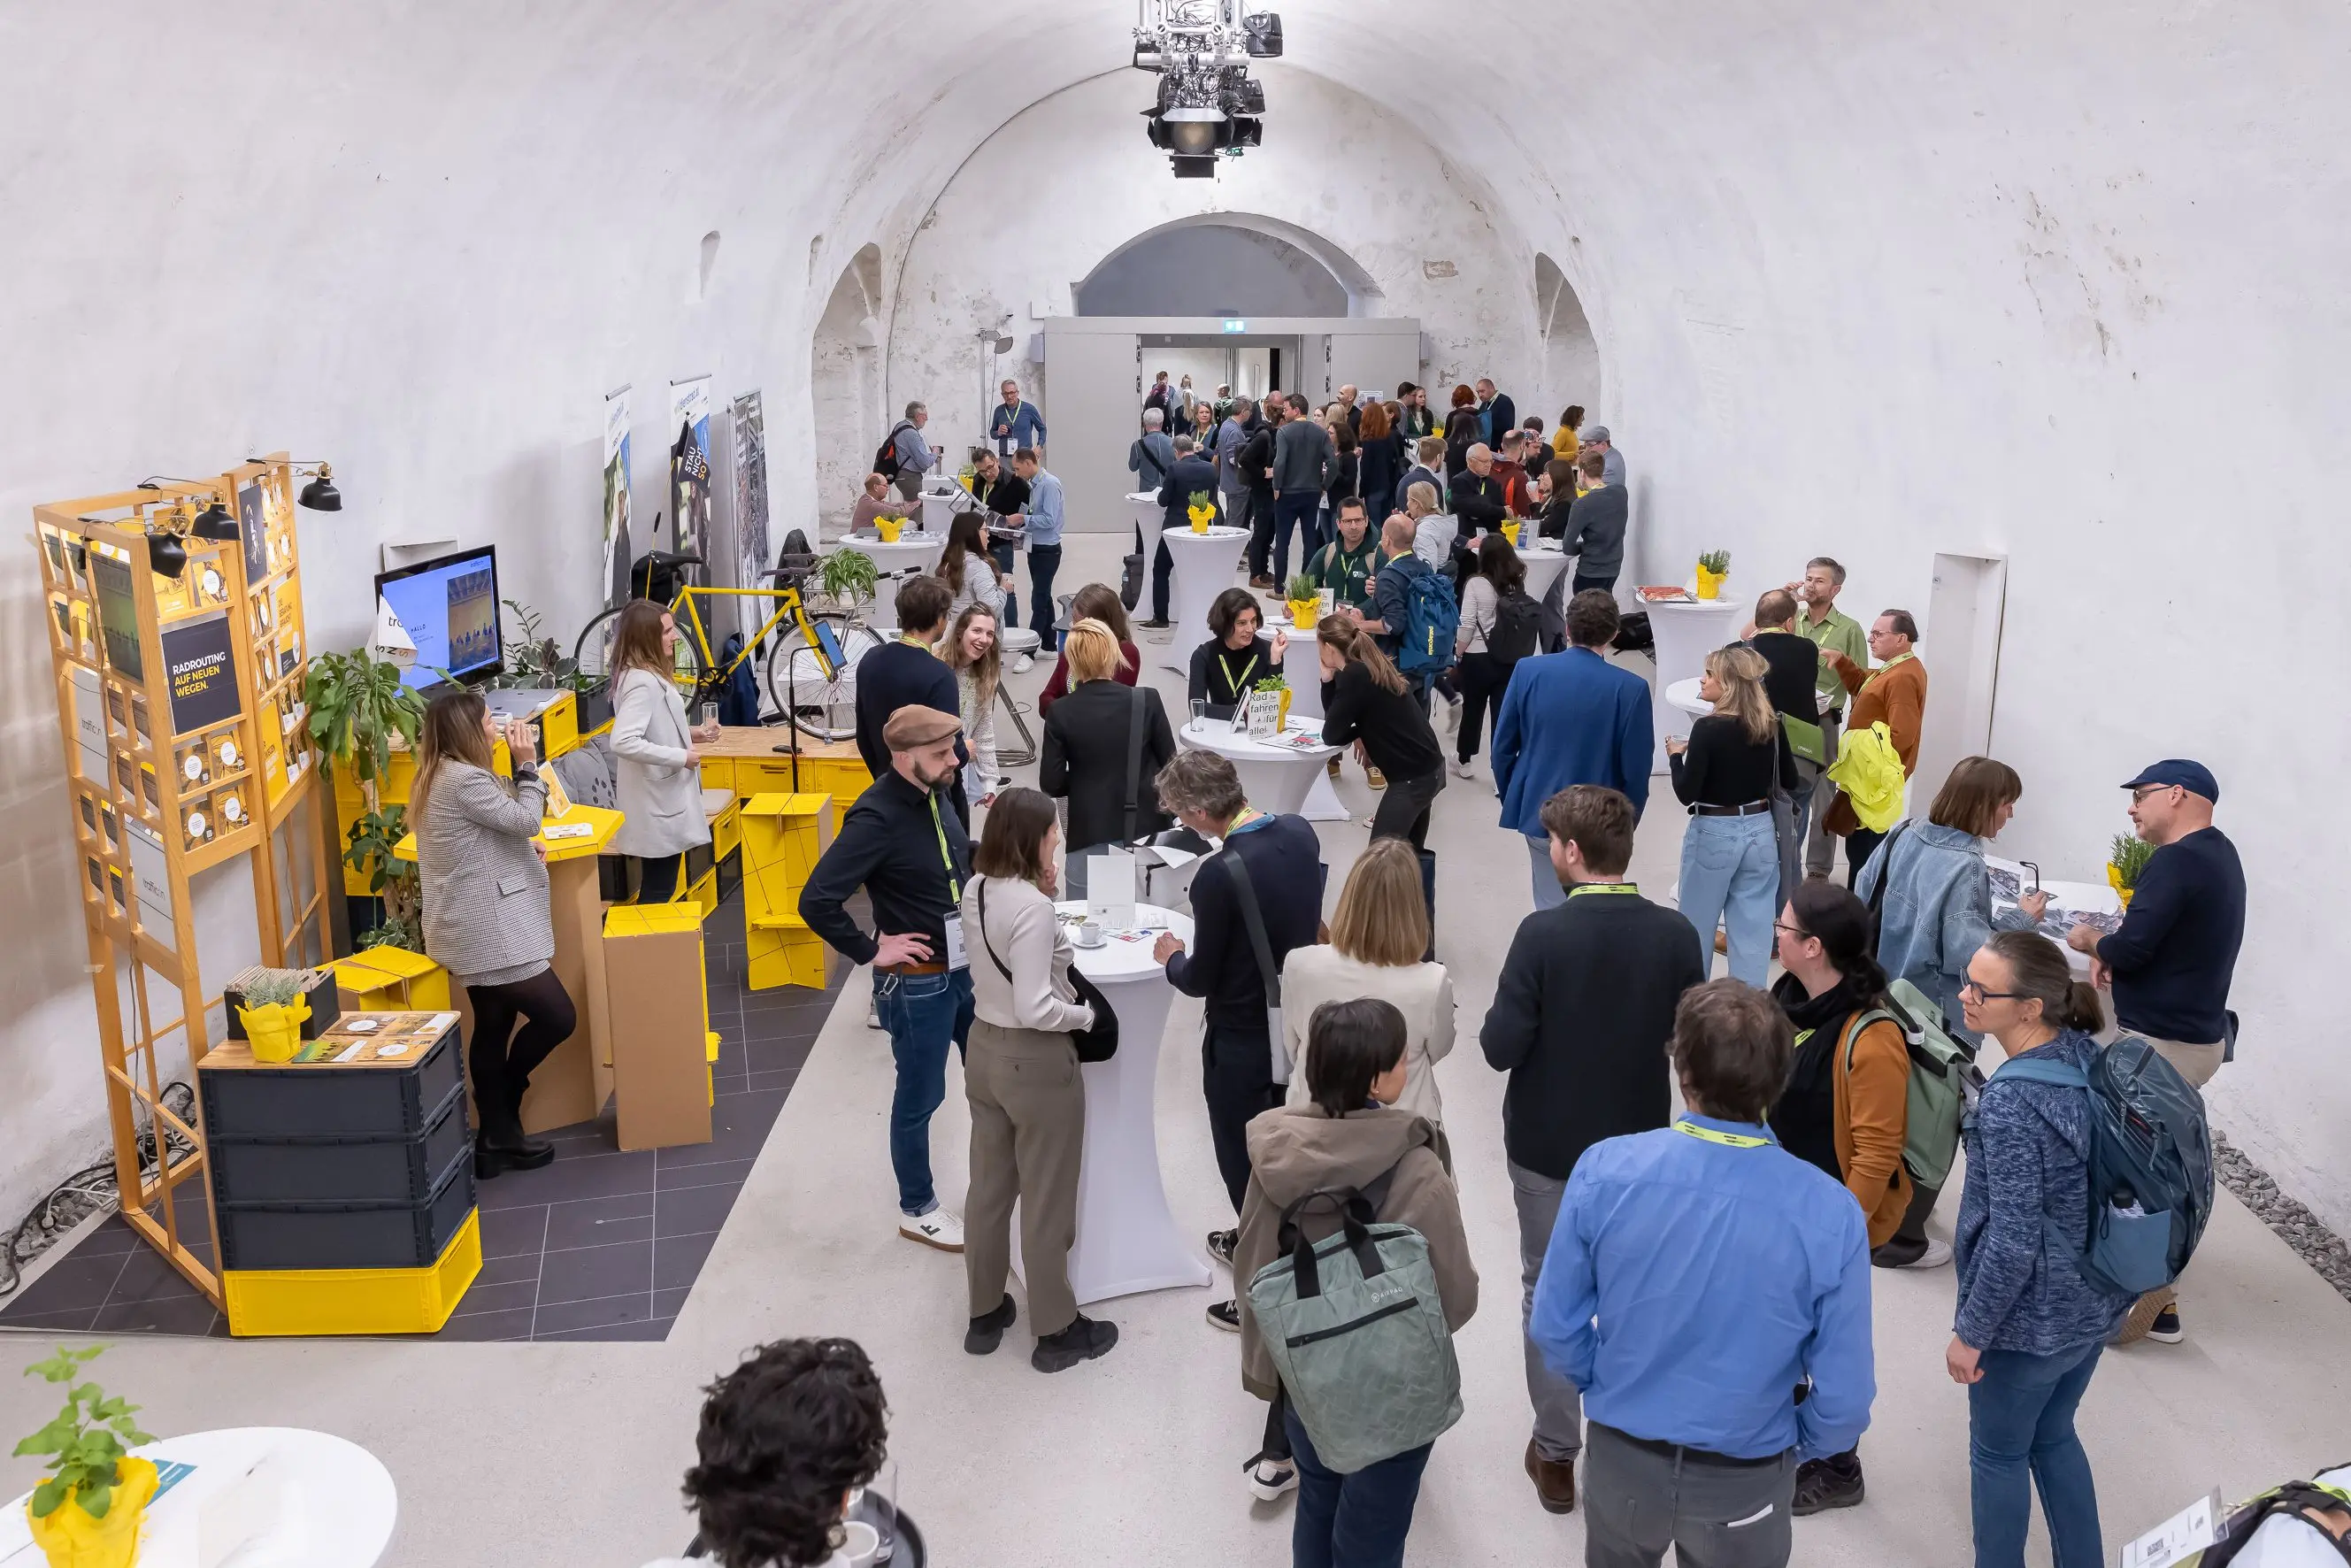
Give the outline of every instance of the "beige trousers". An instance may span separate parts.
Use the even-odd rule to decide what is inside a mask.
[[[1031,1324],[1040,1338],[1069,1327],[1078,1312],[1067,1275],[1067,1256],[1074,1242],[1085,1112],[1083,1080],[1069,1034],[1002,1028],[976,1019],[970,1030],[963,1071],[972,1122],[965,1249],[971,1316],[983,1316],[1001,1304],[1010,1265],[1010,1221],[1016,1199],[1021,1209],[1021,1238]]]

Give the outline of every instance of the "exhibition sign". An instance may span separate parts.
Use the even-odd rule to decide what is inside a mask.
[[[608,606],[616,606],[625,601],[630,527],[631,455],[629,435],[631,387],[624,386],[606,396],[603,454],[602,583]]]
[[[670,428],[676,433],[671,450],[671,493],[674,549],[681,553],[699,553],[709,536],[712,499],[710,378],[706,375],[672,382]]]

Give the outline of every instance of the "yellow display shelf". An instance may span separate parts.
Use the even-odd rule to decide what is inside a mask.
[[[748,986],[755,990],[788,985],[821,988],[828,981],[831,960],[830,949],[808,927],[797,911],[799,894],[833,835],[834,800],[831,795],[763,793],[751,797],[742,810],[742,869]]]

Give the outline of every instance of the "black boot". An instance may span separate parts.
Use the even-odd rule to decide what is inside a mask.
[[[1104,1354],[1118,1342],[1118,1329],[1114,1323],[1089,1319],[1080,1313],[1064,1330],[1040,1337],[1032,1352],[1031,1364],[1036,1370],[1053,1374]]]
[[[527,1137],[522,1129],[518,1110],[521,1086],[487,1088],[476,1083],[476,1097],[481,1112],[482,1125],[476,1138],[475,1158],[476,1179],[491,1179],[505,1171],[540,1168],[553,1161],[555,1151],[550,1142]]]
[[[1017,1308],[1012,1297],[1007,1292],[997,1308],[987,1313],[970,1318],[964,1345],[968,1354],[990,1354],[999,1346],[1003,1334],[1017,1320]]]

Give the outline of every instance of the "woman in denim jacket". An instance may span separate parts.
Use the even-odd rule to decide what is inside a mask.
[[[1855,885],[1857,895],[1881,910],[1876,957],[1891,978],[1907,980],[1938,1006],[1947,1027],[1973,1045],[1981,1041],[1963,1019],[1959,991],[1970,961],[1995,930],[2032,930],[2047,904],[2046,894],[2027,894],[2018,909],[1993,915],[1985,847],[2009,821],[2022,788],[2015,770],[1996,759],[1971,756],[1956,764],[1931,805],[1927,823],[1908,822],[1895,830],[1866,862]]]
[[[2095,1568],[2104,1559],[2093,1476],[2073,1422],[2104,1345],[2131,1305],[2131,1295],[2110,1293],[2083,1275],[2075,1239],[2087,1235],[2090,1132],[2088,1097],[2080,1090],[2014,1080],[1996,1071],[1965,1127],[1966,1176],[1956,1237],[1958,1302],[1946,1370],[1969,1390],[1973,1533],[1976,1568],[2022,1568],[2032,1489],[2038,1487],[2058,1568]],[[2073,978],[2061,949],[2036,932],[2001,932],[1972,956],[1961,994],[1968,1026],[1995,1037],[2010,1060],[2025,1056],[2087,1069],[2101,1049],[2090,1037],[2103,1023],[2095,991]]]

